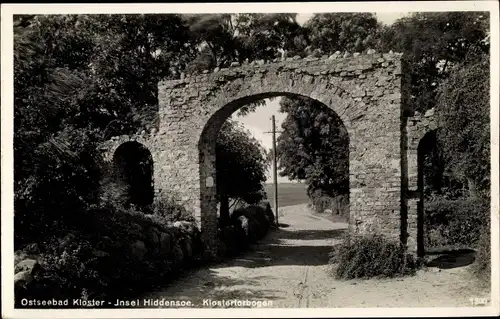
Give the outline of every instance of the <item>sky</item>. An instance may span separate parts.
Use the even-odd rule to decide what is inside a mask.
[[[277,131],[281,130],[281,125],[286,116],[286,114],[279,112],[279,104],[280,98],[278,97],[271,101],[266,100],[266,105],[257,108],[257,110],[244,117],[237,116],[235,111],[232,117],[235,120],[241,123],[256,139],[260,141],[263,146],[267,149],[272,149],[272,134],[265,132],[271,132],[272,128],[272,123],[271,119],[272,115],[275,115],[276,121],[276,127]],[[384,12],[382,13],[376,13],[378,20],[385,24],[389,25],[408,13],[390,12]],[[312,14],[297,14],[297,20],[301,25],[314,15]],[[272,183],[272,168],[269,166],[267,176],[267,182]],[[284,183],[291,182],[288,178],[278,176],[278,183]]]

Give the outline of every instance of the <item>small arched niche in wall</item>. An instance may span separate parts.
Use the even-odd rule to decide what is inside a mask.
[[[134,205],[138,207],[144,207],[153,203],[154,196],[153,181],[153,162],[151,153],[145,146],[140,143],[133,141],[123,143],[117,148],[114,154],[113,160],[114,168],[115,182],[123,189],[125,205]]]

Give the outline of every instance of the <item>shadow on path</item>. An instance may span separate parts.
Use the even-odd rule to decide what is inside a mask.
[[[427,255],[439,255],[427,263],[427,267],[436,267],[440,269],[449,269],[466,266],[472,264],[475,260],[475,251],[471,249],[458,249],[454,250],[439,250],[428,252]]]
[[[190,300],[198,307],[208,306],[203,304],[206,299],[233,300],[280,300],[289,297],[289,290],[294,288],[296,284],[294,280],[301,280],[301,274],[307,266],[320,266],[327,265],[332,248],[332,241],[341,239],[347,229],[344,225],[331,225],[339,229],[314,230],[314,224],[308,224],[306,229],[299,229],[292,223],[289,228],[272,229],[260,242],[253,245],[244,253],[238,257],[234,257],[223,262],[211,265],[205,268],[195,270],[178,277],[170,283],[154,292],[152,296],[180,300]],[[280,266],[300,266],[296,268],[277,268]],[[226,304],[223,308],[232,307]],[[272,286],[275,282],[279,286]],[[299,226],[304,226],[298,221]],[[318,225],[324,228],[325,225]]]
[[[305,230],[293,231],[279,230],[280,234],[277,238],[280,239],[307,240],[327,239],[326,240],[338,238],[342,236],[346,231],[346,229],[333,229],[329,230]]]
[[[314,230],[302,230],[294,231],[279,229],[269,233],[262,243],[254,245],[247,253],[240,257],[215,267],[220,268],[231,266],[235,266],[251,268],[277,266],[289,266],[293,265],[300,266],[315,266],[328,264],[330,254],[332,250],[332,245],[316,245],[306,242],[312,240],[327,240],[340,238],[348,229]]]

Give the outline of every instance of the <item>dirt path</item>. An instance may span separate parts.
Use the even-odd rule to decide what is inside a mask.
[[[271,233],[243,257],[232,260],[226,263],[194,271],[162,290],[147,295],[146,298],[164,298],[170,300],[189,300],[197,307],[207,306],[206,299],[214,301],[236,299],[272,302],[270,306],[282,308],[313,307],[436,307],[470,306],[470,297],[489,298],[489,292],[479,288],[471,279],[466,267],[448,269],[428,268],[419,272],[416,276],[402,279],[337,281],[330,276],[328,261],[332,245],[340,240],[342,235],[347,229],[347,223],[335,223],[320,217],[312,216],[305,204],[283,208],[283,216],[279,221],[290,226]]]

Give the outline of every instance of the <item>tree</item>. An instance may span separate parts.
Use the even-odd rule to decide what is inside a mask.
[[[442,81],[447,78],[452,66],[467,60],[469,56],[482,52],[487,53],[489,49],[488,39],[489,27],[489,14],[485,12],[428,12],[424,13],[414,13],[409,16],[398,19],[393,25],[380,29],[378,40],[378,50],[385,52],[391,50],[402,53],[406,66],[404,74],[408,76],[406,81],[409,86],[409,94],[408,107],[412,110],[423,112],[435,106],[437,89]]]
[[[296,14],[257,14],[242,13],[238,14],[202,14],[188,15],[184,17],[192,38],[198,42],[199,55],[189,68],[193,71],[202,71],[202,67],[208,67],[209,70],[218,67],[227,67],[233,62],[242,63],[246,60],[252,61],[261,59],[270,60],[281,56],[280,52],[284,50],[296,52],[296,46],[304,46],[304,37],[303,30],[296,20]]]
[[[306,28],[312,50],[318,50],[323,54],[331,54],[337,51],[361,52],[371,48],[375,48],[376,42],[377,32],[381,26],[373,13],[323,13],[319,14],[315,14],[311,19],[307,21],[304,27]]]
[[[216,151],[217,193],[220,204],[220,215],[223,220],[229,218],[229,199],[240,199],[250,203],[257,202],[263,198],[264,191],[263,184],[266,180],[266,153],[258,141],[250,136],[251,135],[235,122],[228,120],[224,124],[219,133],[216,145]]]
[[[349,143],[346,129],[338,116],[317,101],[307,98],[297,97],[292,99],[284,98],[280,101],[281,112],[286,112],[287,116],[282,125],[283,131],[278,138],[277,154],[279,161],[280,175],[287,176],[291,179],[305,180],[311,191],[319,190],[333,197],[337,195],[348,193],[349,187]]]
[[[286,97],[281,100],[281,111],[288,114],[282,126],[283,132],[278,139],[278,154],[280,165],[281,175],[294,179],[305,180],[309,186],[309,195],[318,190],[330,196],[348,193],[349,185],[349,161],[348,138],[346,130],[338,116],[327,109],[320,103],[311,99],[299,97]],[[376,46],[377,32],[381,26],[373,13],[326,13],[316,14],[305,24],[305,33],[310,44],[307,50],[317,52],[321,54],[331,54],[336,51],[363,51]]]
[[[152,127],[158,119],[156,113],[158,109],[157,100],[157,85],[160,80],[179,78],[180,74],[197,53],[195,47],[197,43],[189,37],[189,28],[180,15],[168,14],[139,14],[137,15],[110,15],[93,17],[94,33],[98,39],[96,51],[99,52],[92,61],[92,68],[95,78],[96,91],[100,92],[99,96],[106,98],[98,101],[100,105],[109,110],[110,117],[105,121],[108,136],[119,134],[134,133],[144,128]]]
[[[255,53],[243,45],[244,31],[249,33],[256,20],[270,16],[245,14],[216,16],[217,23],[212,23],[214,17],[190,19],[179,15],[81,15],[15,16],[15,155],[16,207],[17,221],[27,224],[31,215],[34,228],[44,223],[39,217],[48,222],[58,220],[57,216],[84,208],[96,201],[101,162],[95,154],[98,143],[115,135],[134,133],[155,124],[157,105],[157,84],[160,79],[177,78],[201,53],[223,66],[237,58],[240,62]],[[283,25],[295,23],[291,15],[275,15],[276,28],[286,29]],[[287,36],[273,37],[273,46],[287,46]],[[238,150],[225,149],[230,154],[238,154]],[[229,144],[239,148],[241,143]],[[34,210],[41,214],[31,214]],[[222,155],[219,166],[224,159]]]
[[[193,14],[185,17],[186,24],[189,26],[189,36],[196,41],[199,46],[200,55],[203,55],[210,59],[210,68],[221,67],[226,67],[232,62],[238,58],[238,50],[240,46],[235,35],[237,30],[232,23],[232,14]],[[195,65],[190,67],[192,69],[202,71],[199,66]]]
[[[246,60],[250,61],[261,60],[270,61],[281,56],[281,52],[286,51],[290,54],[302,54],[307,43],[304,31],[296,21],[296,14],[257,14],[242,13],[238,14],[201,14],[189,15],[184,18],[189,27],[191,38],[197,40],[198,54],[187,67],[187,72],[192,73],[200,72],[204,70],[212,70],[217,67],[221,68],[230,66],[232,62],[242,63]],[[257,107],[266,104],[262,99],[244,106],[237,113],[242,116],[254,111]]]
[[[489,55],[481,55],[474,61],[457,65],[452,69],[449,77],[442,85],[439,90],[438,109],[438,118],[441,129],[438,134],[438,138],[443,146],[443,151],[449,168],[455,176],[467,184],[471,196],[489,196],[490,188],[490,132],[489,128],[490,120],[490,78]]]
[[[303,55],[306,46],[308,42],[305,31],[296,21],[296,14],[286,13],[280,14],[252,14],[250,19],[246,23],[242,24],[240,35],[244,49],[249,58],[253,60],[262,59],[268,61],[281,56],[281,52],[286,52],[288,56],[299,55]]]
[[[177,15],[112,15],[50,15],[46,16],[16,16],[14,30],[14,88],[15,92],[14,125],[14,160],[16,244],[47,233],[54,235],[63,228],[53,227],[52,222],[70,224],[77,214],[98,200],[98,189],[102,165],[96,150],[98,143],[112,135],[137,131],[146,121],[137,118],[136,114],[148,113],[147,109],[156,106],[155,90],[160,77],[175,76],[173,66],[179,68],[180,60],[170,57],[172,50],[182,51],[187,46],[181,31],[186,29]]]
[[[89,203],[95,202],[97,195],[97,184],[100,174],[98,157],[94,155],[95,146],[98,136],[96,131],[82,123],[78,124],[76,120],[84,108],[84,96],[90,82],[89,73],[85,71],[88,60],[93,53],[93,40],[85,30],[79,30],[78,18],[74,16],[59,16],[47,17],[32,16],[16,18],[14,30],[14,160],[16,246],[23,240],[33,239],[51,229],[53,221],[71,221],[72,212],[82,211]],[[81,50],[73,50],[76,46]]]

